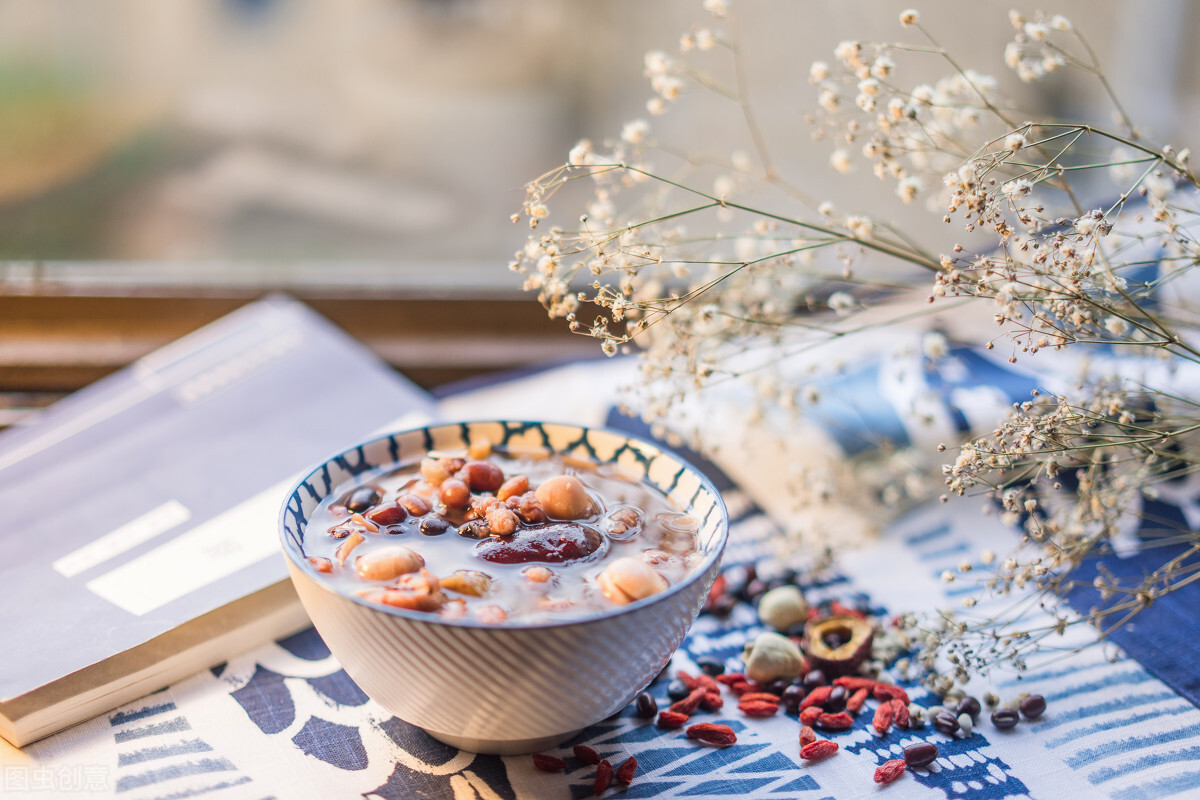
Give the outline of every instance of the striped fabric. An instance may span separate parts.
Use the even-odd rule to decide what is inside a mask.
[[[528,756],[480,756],[452,749],[381,710],[350,679],[311,629],[230,659],[228,663],[20,751],[3,752],[0,795],[26,797],[104,796],[146,800],[173,798],[321,798],[334,797],[537,800],[592,797],[595,769],[573,757],[572,745],[587,744],[615,765],[635,756],[639,766],[632,786],[605,797],[770,798],[810,800],[872,798],[1003,798],[1147,800],[1200,797],[1200,709],[1140,662],[1138,642],[1047,654],[1024,675],[998,672],[969,687],[978,697],[989,690],[1005,698],[1024,692],[1041,693],[1049,705],[1044,717],[1006,732],[994,729],[984,713],[971,737],[951,738],[928,728],[877,735],[864,712],[847,732],[831,735],[840,751],[823,762],[800,760],[795,715],[753,719],[741,715],[729,694],[719,712],[698,714],[693,721],[723,722],[737,731],[738,743],[728,748],[710,748],[636,717],[630,707],[549,752],[567,761],[565,773],[537,772]],[[843,557],[837,575],[805,589],[810,600],[854,603],[880,614],[958,604],[971,587],[965,579],[945,584],[939,576],[1013,536],[970,502],[910,510],[869,544]],[[631,375],[628,364],[606,362],[541,374],[443,399],[446,417],[523,415],[598,425],[608,420],[612,399],[586,389],[600,383],[615,387]],[[726,619],[702,616],[675,657],[673,667],[695,671],[695,658],[715,657],[737,668],[742,646],[761,630],[753,609],[739,604]],[[733,522],[725,564],[758,562],[769,554],[779,529],[751,495],[725,480],[720,485]],[[876,767],[916,741],[935,742],[940,756],[929,769],[912,770],[882,791],[871,779]],[[1132,631],[1157,642],[1155,659],[1196,634],[1200,606],[1193,606],[1190,626]],[[937,699],[907,683],[914,702],[931,706]],[[660,707],[667,707],[666,680],[651,687]],[[1063,640],[1069,650],[1089,641],[1082,630]],[[580,402],[572,408],[563,387],[579,387]],[[1200,663],[1169,664],[1195,677]]]

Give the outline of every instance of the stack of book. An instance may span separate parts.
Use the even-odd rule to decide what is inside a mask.
[[[27,424],[0,433],[0,594],[3,603],[0,615],[0,735],[18,747],[134,699],[264,641],[304,628],[309,623],[290,585],[278,538],[276,519],[287,488],[309,466],[382,428],[425,422],[432,416],[433,399],[299,301],[273,296],[248,305],[50,407]]]

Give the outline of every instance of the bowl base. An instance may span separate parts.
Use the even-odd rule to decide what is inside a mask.
[[[504,756],[529,754],[552,748],[576,736],[583,729],[542,737],[514,740],[482,739],[442,733],[425,729],[430,736],[450,746],[473,753]]]

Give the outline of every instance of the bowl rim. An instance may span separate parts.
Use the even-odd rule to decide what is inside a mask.
[[[421,623],[493,631],[528,631],[595,623],[639,611],[683,592],[709,572],[717,568],[728,543],[730,520],[723,496],[710,479],[690,461],[668,446],[649,438],[610,427],[546,420],[493,419],[489,418],[432,422],[378,432],[319,461],[292,483],[286,493],[277,518],[277,530],[281,548],[291,566],[324,590],[369,610]],[[463,428],[468,424],[490,424],[506,425],[553,425],[608,434],[652,448],[670,457],[694,475],[715,500],[715,509],[720,516],[715,544],[702,561],[684,580],[662,592],[604,612],[559,620],[545,620],[533,623],[507,622],[497,625],[466,618],[448,619],[430,613],[371,603],[341,587],[332,584],[321,577],[285,533],[292,499],[308,481],[333,460],[392,437],[442,428]],[[378,469],[394,461],[371,467]]]

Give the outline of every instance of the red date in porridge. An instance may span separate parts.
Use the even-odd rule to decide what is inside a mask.
[[[434,453],[417,463],[386,472],[369,473],[331,493],[317,508],[306,529],[305,548],[309,561],[325,579],[373,603],[490,623],[526,623],[593,614],[654,595],[685,578],[702,561],[695,519],[678,511],[662,493],[624,475],[613,465],[597,464],[545,453],[515,453],[475,446],[460,453]]]

